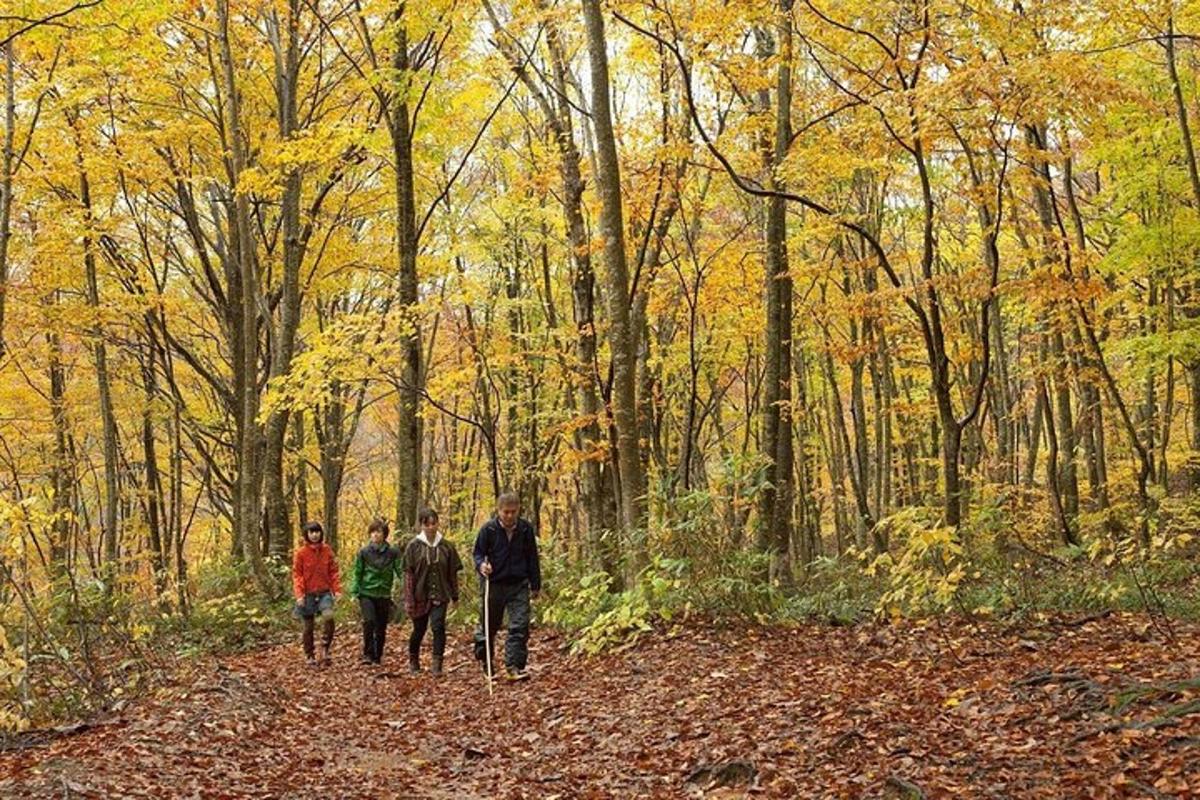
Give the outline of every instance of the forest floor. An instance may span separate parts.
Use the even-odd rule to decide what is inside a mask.
[[[1200,796],[1200,626],[1115,614],[1091,618],[1059,618],[1013,629],[958,620],[891,626],[752,628],[698,626],[652,634],[624,652],[587,659],[566,654],[561,636],[534,630],[530,682],[497,683],[493,700],[462,632],[452,635],[446,677],[410,676],[400,662],[405,630],[393,627],[383,668],[358,665],[356,630],[341,629],[332,666],[315,672],[304,667],[296,645],[185,663],[170,683],[113,715],[69,734],[24,738],[22,746],[0,755],[0,797],[307,798],[609,798],[652,797],[1043,798]]]

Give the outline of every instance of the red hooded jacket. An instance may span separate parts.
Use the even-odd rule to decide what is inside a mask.
[[[296,551],[293,563],[293,586],[294,594],[298,602],[303,600],[305,594],[331,591],[336,594],[340,594],[342,590],[336,561],[332,549],[322,542],[315,545],[308,542]]]

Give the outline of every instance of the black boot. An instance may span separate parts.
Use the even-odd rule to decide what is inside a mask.
[[[419,673],[421,670],[418,654],[409,653],[409,671],[412,673]]]

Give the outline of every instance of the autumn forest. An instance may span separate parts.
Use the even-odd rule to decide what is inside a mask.
[[[320,520],[338,557],[348,565],[373,517],[389,519],[402,545],[428,505],[465,554],[501,491],[516,491],[538,534],[549,595],[538,618],[577,653],[601,653],[684,618],[895,623],[941,617],[952,627],[1032,614],[1129,614],[1156,635],[1196,617],[1200,479],[1200,5],[1190,2],[884,0],[6,0],[0,12],[0,724],[15,729],[112,704],[116,685],[154,682],[160,638],[197,653],[230,632],[267,637],[286,622],[286,575],[305,520]]]

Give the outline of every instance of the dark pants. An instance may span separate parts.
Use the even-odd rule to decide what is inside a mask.
[[[506,613],[508,618],[507,637],[505,647],[505,667],[522,670],[527,666],[529,628],[531,615],[529,582],[525,580],[507,582],[492,582],[488,591],[489,595],[486,612],[489,636],[485,648],[482,623],[475,633],[475,658],[484,662],[486,653],[493,650],[494,639]]]
[[[304,652],[307,658],[315,658],[315,617],[303,617],[304,628],[302,640]],[[323,647],[326,651],[330,649],[334,635],[334,619],[326,619],[323,624]]]
[[[389,597],[378,597],[360,596],[359,601],[362,619],[363,645],[363,658],[376,663],[380,663],[384,647],[392,603]]]
[[[432,647],[434,657],[440,659],[444,655],[446,639],[446,628],[447,604],[442,604],[431,605],[429,614],[412,618],[413,627],[409,641],[409,652],[411,657],[417,657],[427,629],[432,627]]]

